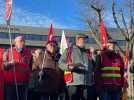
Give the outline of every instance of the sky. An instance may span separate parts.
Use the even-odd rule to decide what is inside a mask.
[[[13,11],[11,20],[11,24],[14,25],[34,26],[37,27],[49,27],[51,22],[55,28],[59,28],[76,29],[80,29],[82,30],[87,28],[86,24],[80,19],[81,8],[78,2],[80,0],[13,0]],[[112,19],[111,8],[111,0],[105,0],[105,4],[107,9],[105,15],[105,21],[110,22],[109,27],[115,26]],[[5,0],[0,0],[0,24],[5,24]],[[125,0],[116,0],[117,2],[118,3],[123,1]]]

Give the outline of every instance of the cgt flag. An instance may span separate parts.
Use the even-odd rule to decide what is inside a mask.
[[[9,25],[10,23],[10,21],[12,13],[12,0],[6,0],[6,20],[8,23]]]
[[[128,67],[128,63],[129,53],[128,47],[126,45],[125,56],[125,67],[127,68]]]
[[[101,18],[100,22],[100,26],[101,38],[101,42],[102,48],[105,48],[107,43],[108,38],[107,40],[107,34],[104,24],[103,20]]]
[[[0,100],[4,100],[4,78],[3,65],[3,56],[5,49],[4,48],[0,48]]]
[[[48,34],[48,42],[51,41],[55,40],[54,39],[53,32],[53,27],[51,23],[50,28]]]
[[[63,54],[66,48],[68,48],[67,42],[64,31],[63,29],[62,34],[60,47],[60,53]]]
[[[125,80],[128,80],[128,72],[127,74],[128,69],[129,59],[129,51],[127,46],[126,44],[125,55],[125,69],[124,76]]]

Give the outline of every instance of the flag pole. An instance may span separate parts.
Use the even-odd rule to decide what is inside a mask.
[[[19,100],[19,96],[17,83],[16,76],[16,71],[14,61],[13,50],[12,39],[11,30],[10,23],[10,19],[8,20],[7,21],[8,32],[9,38],[10,47],[11,49],[10,48],[11,56],[11,61],[13,61],[13,68],[14,80],[15,84],[16,94],[17,100]]]
[[[11,30],[10,22],[12,13],[12,0],[6,0],[6,22],[8,30],[9,40],[10,46],[11,60],[13,63],[13,69],[14,79],[16,92],[17,100],[19,100],[18,88],[17,85],[16,75],[16,71],[14,62],[13,51],[12,41]]]

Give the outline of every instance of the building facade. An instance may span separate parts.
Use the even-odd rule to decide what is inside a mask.
[[[11,25],[10,29],[12,38],[13,41],[15,37],[19,35],[23,35],[26,40],[26,44],[27,46],[32,48],[33,47],[39,47],[39,48],[43,47],[45,41],[47,41],[47,37],[49,36],[47,36],[49,29],[49,28],[34,27],[26,26],[15,26]],[[62,30],[64,30],[66,34],[65,34],[68,38],[69,36],[69,41],[72,43],[76,42],[75,41],[75,36],[77,33],[81,33],[86,34],[89,36],[87,40],[87,44],[90,46],[97,48],[98,46],[96,44],[89,31],[76,30],[64,29],[54,29],[54,32],[55,40],[59,42],[60,43],[61,38]],[[7,26],[5,25],[0,25],[0,47],[8,47],[9,45],[9,33],[8,35],[9,30]],[[108,32],[110,32],[110,33],[115,40],[117,40],[118,44],[123,47],[125,45],[125,41],[121,34],[115,29],[110,28],[109,30],[108,28]],[[98,35],[99,37],[99,34]]]

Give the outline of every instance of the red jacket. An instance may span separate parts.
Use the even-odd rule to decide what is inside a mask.
[[[4,100],[4,81],[3,68],[3,54],[5,49],[4,48],[0,48],[0,100]]]
[[[11,67],[9,70],[5,70],[4,73],[5,78],[5,82],[10,83],[14,83],[15,81],[14,82],[14,77],[16,74],[16,77],[17,83],[23,83],[28,82],[29,77],[30,73],[30,66],[31,58],[32,58],[30,50],[26,48],[24,48],[22,53],[17,52],[16,48],[14,46],[13,51],[13,56],[15,63],[13,66],[12,64]],[[11,49],[9,49],[7,53],[7,61],[10,61],[11,59]],[[15,75],[14,76],[14,71],[13,69],[14,65],[15,65]]]

